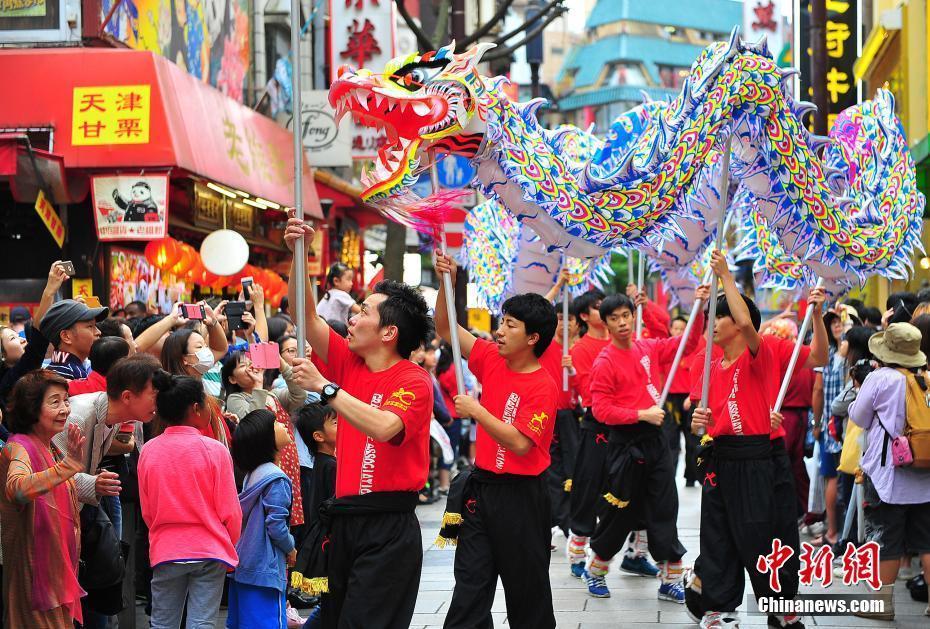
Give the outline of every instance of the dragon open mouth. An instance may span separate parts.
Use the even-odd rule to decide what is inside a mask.
[[[450,115],[448,103],[438,95],[429,93],[421,96],[402,96],[377,86],[369,86],[352,79],[335,81],[330,92],[330,101],[336,110],[337,121],[349,113],[358,125],[380,129],[387,134],[387,142],[378,152],[374,169],[362,175],[362,182],[366,189],[362,196],[366,199],[396,186],[418,166],[420,160],[417,154],[424,136],[437,133],[455,124],[455,117]]]

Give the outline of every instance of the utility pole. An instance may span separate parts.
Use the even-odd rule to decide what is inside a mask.
[[[451,37],[457,41],[462,41],[466,38],[465,27],[465,0],[452,0],[451,9]]]
[[[540,67],[543,61],[543,34],[539,33],[527,42],[525,48],[525,52],[526,60],[529,65],[531,74],[531,92],[532,98],[539,98],[541,94],[539,75],[540,71]],[[541,0],[531,0],[526,12],[526,19],[529,21],[536,17],[542,10],[542,4]]]
[[[814,115],[814,132],[819,135],[826,135],[828,131],[828,124],[829,103],[827,91],[826,11],[826,0],[810,0],[811,83],[813,94],[813,102],[818,107]]]

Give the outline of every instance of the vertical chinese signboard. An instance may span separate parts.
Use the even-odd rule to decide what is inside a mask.
[[[826,37],[827,65],[825,78],[828,102],[828,129],[832,128],[836,116],[843,110],[860,102],[862,98],[862,84],[854,76],[853,66],[861,53],[863,41],[862,11],[861,0],[826,0]],[[811,100],[813,93],[811,83],[810,0],[795,0],[795,32],[796,66],[800,71],[800,87],[798,95],[802,100]]]
[[[329,0],[330,29],[330,61],[331,80],[335,80],[338,68],[344,64],[355,68],[366,68],[380,72],[395,54],[394,6],[392,0]],[[385,133],[372,128],[357,126],[352,132],[352,157],[356,159],[372,159],[385,141]]]

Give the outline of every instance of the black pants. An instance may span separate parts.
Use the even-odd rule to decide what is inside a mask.
[[[664,408],[666,412],[663,428],[673,457],[673,461],[676,465],[680,450],[681,435],[684,439],[685,446],[684,467],[684,479],[689,482],[697,482],[698,477],[696,460],[700,437],[691,433],[691,410],[685,410],[684,403],[688,398],[688,394],[669,394]]]
[[[329,526],[328,565],[329,594],[322,597],[322,626],[327,629],[406,629],[410,626],[417,596],[422,564],[422,542],[420,526],[415,514],[411,513],[380,513],[352,515],[333,515]]]
[[[773,522],[775,526],[774,537],[780,539],[783,544],[794,550],[792,555],[779,571],[781,589],[780,596],[790,600],[796,597],[799,589],[800,543],[796,513],[796,492],[792,462],[787,451],[785,440],[781,438],[771,441],[774,475],[773,496],[775,513]],[[767,552],[771,553],[771,544]]]
[[[579,420],[572,409],[558,410],[552,441],[550,447],[551,464],[547,472],[548,485],[552,509],[551,526],[557,526],[565,532],[570,528],[570,492],[566,487],[566,482],[572,479],[579,438]]]
[[[570,531],[576,535],[588,537],[594,534],[597,521],[597,505],[603,494],[606,480],[606,466],[609,438],[609,430],[607,426],[595,420],[589,410],[581,423],[570,497]]]
[[[607,487],[612,498],[620,503],[612,503],[602,497],[598,504],[599,522],[590,546],[600,559],[610,560],[624,547],[631,532],[645,527],[648,537],[649,552],[656,561],[679,561],[686,551],[679,540],[677,531],[678,497],[674,477],[675,470],[665,437],[661,430],[653,426],[636,425],[611,428],[607,467],[608,471]]]
[[[456,582],[451,604],[444,623],[444,629],[493,629],[491,610],[499,575],[503,585],[509,625],[517,629],[553,629],[555,625],[549,577],[550,547],[550,505],[545,476],[487,478],[495,475],[477,469],[469,483],[455,558],[454,574]]]
[[[733,612],[742,602],[745,584],[744,569],[749,575],[755,596],[778,596],[769,588],[769,575],[759,572],[756,565],[759,555],[770,555],[775,531],[774,506],[775,466],[772,459],[769,434],[745,437],[720,436],[716,438],[712,447],[702,456],[704,479],[703,483],[700,530],[700,573],[704,611]]]

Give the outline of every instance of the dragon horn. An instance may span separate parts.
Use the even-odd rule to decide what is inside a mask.
[[[801,121],[807,113],[818,110],[817,106],[813,102],[807,101],[795,101],[793,109],[796,117]]]
[[[727,57],[729,57],[733,54],[739,50],[740,36],[739,37],[740,29],[738,25],[733,27],[730,36],[727,47]]]
[[[652,102],[653,99],[650,96],[644,89],[640,89],[639,91],[643,101],[643,104],[647,104]]]
[[[522,112],[525,119],[530,116],[535,120],[537,111],[544,105],[548,104],[548,100],[540,97],[541,98],[534,98],[523,105]]]
[[[830,137],[826,136],[811,134],[808,139],[808,145],[811,150],[822,154],[823,149],[832,142]]]

